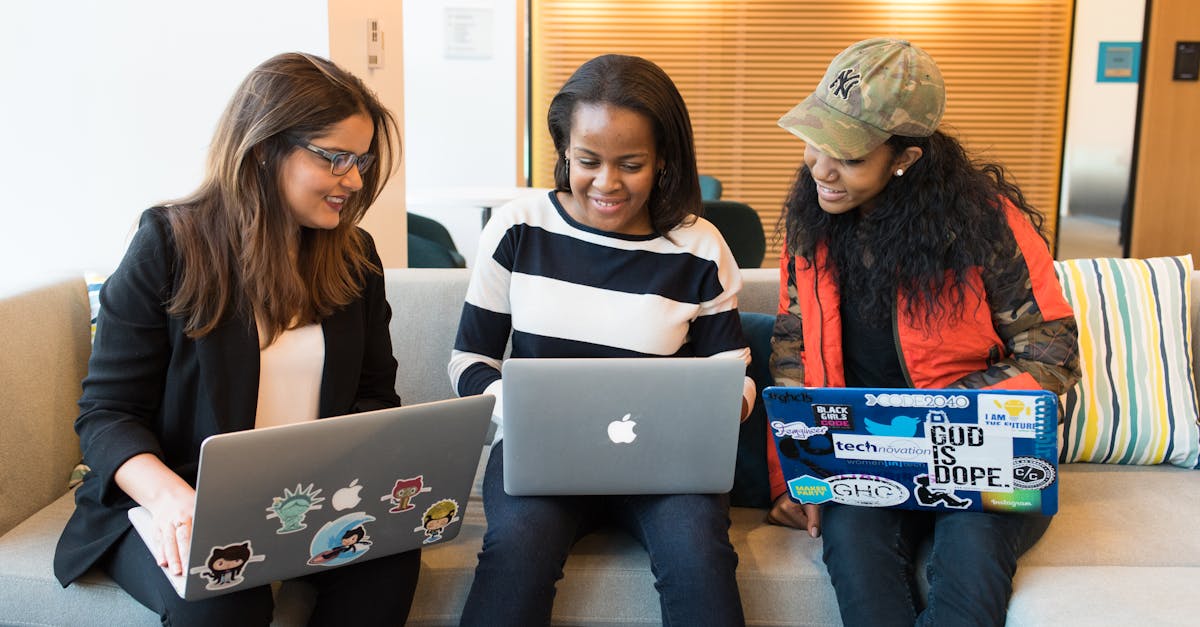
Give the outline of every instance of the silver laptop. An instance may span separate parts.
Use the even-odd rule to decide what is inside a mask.
[[[733,481],[745,367],[741,360],[720,358],[598,358],[590,359],[509,359],[503,363],[504,467],[505,490],[509,495],[714,493],[729,492]]]
[[[182,599],[195,600],[401,552],[454,538],[459,531],[495,400],[493,396],[478,396],[330,418],[297,424],[216,435],[205,440],[201,449],[192,540],[184,574],[176,576],[163,569]],[[155,534],[148,511],[139,507],[129,511],[129,518],[153,553]]]

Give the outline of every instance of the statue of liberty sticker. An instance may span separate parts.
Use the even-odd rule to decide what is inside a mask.
[[[304,522],[306,515],[310,511],[322,508],[321,504],[325,499],[319,496],[321,489],[314,489],[314,484],[309,484],[306,488],[297,483],[295,491],[285,488],[283,496],[277,496],[272,499],[272,504],[265,509],[269,512],[266,519],[277,518],[282,526],[276,530],[276,534],[287,534],[305,529],[307,526]]]

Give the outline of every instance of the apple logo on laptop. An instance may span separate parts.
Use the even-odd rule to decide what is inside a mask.
[[[335,492],[332,499],[332,505],[335,510],[340,511],[356,507],[361,500],[359,493],[363,486],[358,485],[358,479],[354,479],[349,486],[340,489]]]
[[[632,443],[637,436],[633,428],[638,424],[631,420],[631,414],[627,413],[621,420],[615,420],[609,423],[607,430],[608,436],[613,443]]]

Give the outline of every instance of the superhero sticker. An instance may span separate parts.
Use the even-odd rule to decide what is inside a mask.
[[[426,537],[423,543],[428,544],[442,540],[444,530],[451,524],[459,521],[459,505],[454,499],[443,499],[432,504],[424,513],[422,517],[422,526],[413,531],[423,531]]]

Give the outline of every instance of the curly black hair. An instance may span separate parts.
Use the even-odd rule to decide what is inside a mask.
[[[834,272],[842,291],[854,290],[861,300],[862,313],[867,320],[883,325],[890,321],[898,293],[907,297],[909,317],[917,321],[922,310],[924,324],[931,329],[938,318],[961,314],[968,282],[964,279],[972,268],[989,268],[994,260],[1014,256],[1016,245],[1003,211],[1004,197],[1025,214],[1045,241],[1044,216],[1027,202],[1002,165],[975,162],[957,139],[938,130],[931,137],[891,137],[886,144],[895,156],[911,146],[922,148],[923,156],[900,177],[893,177],[878,196],[878,204],[869,212],[852,211],[834,216],[819,207],[816,185],[806,165],[801,165],[785,205],[786,242],[789,252],[813,265],[818,244],[827,244],[829,270]]]

